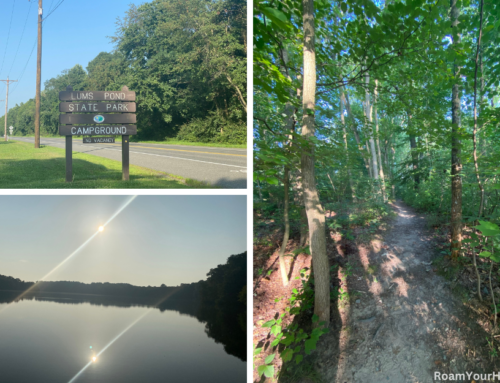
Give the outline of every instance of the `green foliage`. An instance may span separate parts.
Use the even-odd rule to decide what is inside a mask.
[[[271,343],[271,347],[276,347],[284,363],[292,362],[296,365],[300,364],[303,360],[305,355],[309,355],[312,351],[316,349],[317,342],[322,335],[329,331],[324,322],[318,323],[319,319],[315,314],[312,318],[314,328],[310,331],[306,331],[294,322],[283,328],[283,319],[287,313],[297,316],[309,313],[312,308],[314,303],[314,291],[311,284],[311,280],[305,274],[306,270],[301,270],[302,282],[302,287],[299,289],[293,289],[290,299],[290,307],[278,317],[262,324],[263,328],[270,328],[270,334],[274,336],[274,340]],[[261,377],[267,371],[272,371],[265,367],[274,360],[275,353],[265,358],[265,364],[258,367],[258,371]]]
[[[112,39],[117,49],[111,53],[101,52],[88,64],[86,71],[78,65],[45,82],[41,100],[41,135],[58,135],[59,104],[58,93],[70,85],[76,90],[118,90],[125,85],[137,93],[137,119],[138,133],[136,139],[162,141],[167,138],[207,143],[246,144],[246,2],[242,0],[218,0],[208,3],[201,0],[189,0],[181,2],[173,0],[153,0],[138,7],[131,5],[126,15],[118,21],[116,34]],[[14,135],[28,135],[34,133],[34,99],[11,109],[8,114],[9,124],[15,127]]]
[[[241,291],[245,288],[246,284],[247,257],[246,252],[239,254],[230,256],[225,264],[219,265],[215,268],[210,270],[207,274],[207,279],[202,283],[201,296],[204,301],[220,305],[244,305],[239,295]]]

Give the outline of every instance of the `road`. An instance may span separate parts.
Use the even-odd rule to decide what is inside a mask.
[[[205,182],[217,187],[242,189],[247,188],[247,149],[206,147],[137,143],[130,143],[130,164],[136,165],[179,176]],[[74,138],[73,143],[73,152],[85,153],[114,160],[121,161],[121,142],[113,144],[83,144],[81,138]],[[65,138],[54,137],[46,138],[42,137],[40,144],[65,149]],[[12,140],[34,143],[34,137],[12,137]]]

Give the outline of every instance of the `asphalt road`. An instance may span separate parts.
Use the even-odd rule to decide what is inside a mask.
[[[242,189],[247,188],[247,149],[205,147],[138,143],[130,143],[130,164],[136,165],[184,177],[207,182],[216,187]],[[121,161],[121,142],[113,144],[82,144],[82,138],[73,138],[73,151],[94,155],[114,160]],[[41,144],[65,149],[65,138],[53,137],[47,138],[41,137]],[[12,137],[12,140],[34,143],[34,137]]]

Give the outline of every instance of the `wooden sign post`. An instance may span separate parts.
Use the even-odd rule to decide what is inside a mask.
[[[60,102],[59,107],[60,112],[68,114],[60,114],[59,121],[59,134],[66,137],[66,182],[72,182],[72,136],[91,136],[82,138],[84,143],[115,143],[114,137],[106,137],[98,138],[92,136],[113,135],[122,135],[122,180],[129,180],[129,136],[137,134],[136,117],[136,103],[130,101],[135,101],[136,94],[125,86],[119,91],[74,91],[69,85],[66,90],[59,93],[59,100],[68,102]]]

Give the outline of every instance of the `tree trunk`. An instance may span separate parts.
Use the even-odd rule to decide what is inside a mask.
[[[320,202],[317,190],[314,169],[314,145],[310,140],[315,135],[315,103],[316,81],[315,40],[314,0],[303,0],[303,22],[304,34],[303,57],[304,64],[303,69],[304,76],[303,87],[303,117],[302,136],[310,143],[302,152],[301,159],[302,177],[304,196],[304,203],[308,219],[309,229],[310,248],[313,261],[315,288],[315,301],[314,312],[319,318],[319,322],[324,322],[328,328],[330,320],[330,290],[329,263],[326,251],[326,237],[324,212]]]
[[[392,197],[395,201],[396,198],[395,193],[395,188],[394,181],[395,177],[393,173],[391,177],[391,178],[393,181],[391,186],[392,192]],[[393,165],[395,161],[395,150],[393,146],[391,145],[392,161]]]
[[[289,169],[287,164],[284,169],[284,232],[282,244],[280,249],[279,256],[279,261],[282,280],[283,285],[286,286],[288,285],[288,278],[284,256],[289,238],[290,227],[289,218]]]
[[[295,205],[300,207],[300,239],[299,243],[300,247],[305,246],[308,236],[308,223],[306,211],[304,205],[301,170],[296,168],[296,172],[294,176],[295,180],[292,184],[292,188],[294,192],[294,201]]]
[[[376,130],[376,137],[377,155],[379,167],[379,177],[381,181],[381,185],[380,185],[384,204],[387,201],[385,186],[385,180],[382,161],[381,158],[380,142],[378,137],[379,131],[378,121],[377,106],[377,101],[378,89],[377,91],[378,84],[378,80],[375,80],[374,97],[374,103],[373,107],[374,115],[374,122]]]
[[[354,134],[356,142],[357,142],[358,148],[361,154],[367,170],[369,173],[369,162],[364,153],[364,150],[360,140],[359,134],[357,130],[355,125],[355,121],[350,105],[349,97],[343,86],[341,88],[345,95],[345,102],[346,100],[345,106],[348,113],[348,115],[351,121],[353,134]]]
[[[416,191],[420,182],[419,172],[419,162],[417,148],[416,137],[413,132],[412,121],[412,116],[409,110],[407,111],[408,121],[408,128],[410,144],[410,150],[412,161],[413,174],[414,182],[414,187]]]
[[[451,232],[451,256],[453,260],[457,259],[461,251],[462,230],[462,181],[460,173],[462,169],[461,160],[461,143],[459,135],[461,107],[460,108],[461,94],[460,85],[461,81],[460,76],[460,69],[455,60],[454,67],[454,83],[452,87],[452,126],[451,149],[452,164],[451,169],[452,180],[451,189],[452,204],[451,209],[451,220],[450,224]],[[450,6],[451,10],[450,14],[453,38],[453,45],[458,45],[460,42],[460,36],[458,32],[458,19],[460,12],[457,6],[457,0],[450,0]]]
[[[482,34],[483,12],[483,0],[480,0],[480,16],[479,35],[477,43],[476,57],[475,62],[474,85],[474,118],[473,141],[473,155],[475,170],[476,177],[478,185],[480,192],[480,205],[478,215],[478,220],[482,216],[484,204],[484,189],[480,179],[478,166],[477,153],[477,91],[477,76],[480,47]]]
[[[373,131],[372,118],[372,109],[370,100],[369,87],[369,75],[368,70],[365,75],[365,102],[367,127],[370,134],[369,139],[371,158],[372,171],[372,175],[373,179],[378,180],[379,176],[377,158]]]
[[[353,202],[356,203],[356,197],[355,188],[353,182],[352,177],[349,160],[349,155],[347,139],[347,133],[345,125],[344,111],[345,101],[345,97],[343,87],[340,90],[340,115],[343,131],[343,135],[344,145],[346,152],[346,160],[349,184],[351,189],[351,194]]]

